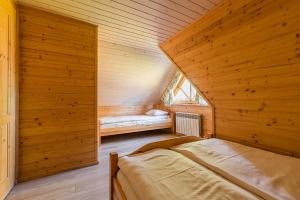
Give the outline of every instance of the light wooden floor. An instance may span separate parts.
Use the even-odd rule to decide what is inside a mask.
[[[103,144],[99,147],[99,165],[70,171],[28,182],[17,184],[5,200],[24,200],[22,199],[31,200],[103,200],[108,200],[109,182],[108,176],[109,170],[109,163],[108,159],[109,152],[114,151],[121,153],[129,152],[137,148],[142,145],[150,142],[174,137],[173,135],[160,132],[151,132],[139,133],[115,136],[102,140]]]

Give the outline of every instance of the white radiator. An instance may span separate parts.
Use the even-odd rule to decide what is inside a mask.
[[[176,118],[175,122],[176,132],[182,134],[189,136],[201,136],[201,115],[192,113],[190,113],[176,112],[175,118]]]

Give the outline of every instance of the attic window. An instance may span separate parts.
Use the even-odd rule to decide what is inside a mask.
[[[173,80],[165,92],[162,98],[162,100],[166,105],[179,104],[195,104],[203,106],[208,106],[208,104],[196,88],[184,75],[179,72],[175,75],[175,76]]]

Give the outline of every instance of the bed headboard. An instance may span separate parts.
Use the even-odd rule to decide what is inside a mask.
[[[120,105],[116,106],[98,106],[98,117],[105,116],[111,116],[128,115],[136,115],[143,114],[153,107],[152,105],[133,106],[123,106]]]

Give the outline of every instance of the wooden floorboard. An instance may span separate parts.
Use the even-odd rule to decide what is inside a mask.
[[[70,171],[47,177],[19,184],[15,186],[6,199],[7,200],[72,200],[108,200],[109,182],[109,152],[114,151],[118,152],[120,154],[128,153],[145,144],[151,142],[174,137],[173,135],[158,131],[149,131],[151,132],[136,133],[114,136],[109,137],[102,139],[102,143],[99,149],[99,163],[98,165],[75,170]]]

